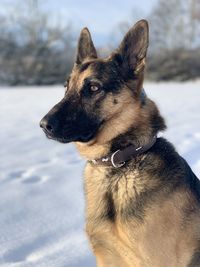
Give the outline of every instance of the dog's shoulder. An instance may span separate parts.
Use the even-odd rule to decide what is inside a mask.
[[[163,138],[158,138],[156,143],[152,148],[150,152],[150,158],[152,158],[156,155],[164,164],[160,169],[164,176],[170,178],[168,177],[172,177],[174,183],[175,182],[179,183],[182,185],[184,184],[194,195],[198,201],[199,203],[200,201],[200,181],[197,176],[196,176],[187,162],[183,157],[179,155],[179,154],[174,147],[170,142]]]

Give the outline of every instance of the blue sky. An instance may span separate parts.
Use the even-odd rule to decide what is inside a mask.
[[[151,10],[158,0],[98,0],[58,0],[60,1],[53,0],[25,0],[28,2],[32,3],[35,1],[38,3],[38,8],[47,11],[52,20],[52,21],[56,21],[61,23],[65,23],[69,21],[73,24],[77,32],[86,25],[90,30],[96,40],[97,44],[101,45],[103,42],[107,41],[113,31],[117,30],[117,26],[120,22],[127,21],[133,23],[139,18],[145,17],[149,14]],[[16,5],[23,5],[23,0],[1,0],[1,8],[10,8]]]
[[[100,43],[106,41],[117,26],[121,21],[129,21],[134,23],[137,18],[141,16],[144,17],[149,13],[155,4],[156,4],[157,0],[136,0],[96,0],[81,0],[61,0],[59,1],[49,0],[42,6],[54,13],[55,15],[58,14],[62,20],[70,20],[75,27],[79,30],[85,26],[89,28],[97,42]]]

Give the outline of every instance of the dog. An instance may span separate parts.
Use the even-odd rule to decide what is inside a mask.
[[[148,22],[140,19],[127,33],[118,48],[109,56],[105,58],[98,58],[89,30],[85,27],[81,32],[78,43],[76,60],[71,73],[66,83],[64,98],[50,110],[39,123],[47,137],[63,143],[74,142],[81,155],[87,159],[84,184],[86,203],[86,230],[98,267],[200,267],[200,183],[185,160],[178,154],[172,144],[162,137],[157,137],[158,133],[166,129],[165,122],[155,103],[148,98],[143,88],[143,82],[149,35]]]

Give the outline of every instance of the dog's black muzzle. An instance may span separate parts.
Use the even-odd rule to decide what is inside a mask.
[[[78,141],[81,142],[87,142],[93,139],[98,130],[101,125],[101,122],[98,122],[97,118],[91,117],[93,116],[88,116],[86,112],[78,106],[73,104],[73,107],[67,100],[63,99],[48,112],[43,118],[40,122],[40,126],[43,130],[48,138],[56,140],[63,143],[74,142]]]

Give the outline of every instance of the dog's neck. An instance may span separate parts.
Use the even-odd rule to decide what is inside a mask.
[[[140,117],[133,119],[132,125],[127,125],[127,129],[123,132],[115,132],[115,127],[111,128],[112,134],[112,139],[102,142],[100,138],[96,138],[96,139],[90,142],[86,143],[81,143],[77,142],[76,145],[81,155],[88,160],[98,159],[103,157],[109,154],[114,152],[119,149],[123,149],[130,145],[134,145],[135,147],[139,147],[147,144],[151,141],[153,136],[157,135],[158,132],[164,130],[166,126],[164,121],[159,112],[156,106],[152,101],[147,98],[145,105],[140,107],[141,108]],[[124,123],[126,123],[126,118],[124,118]],[[101,133],[98,135],[101,136]]]

